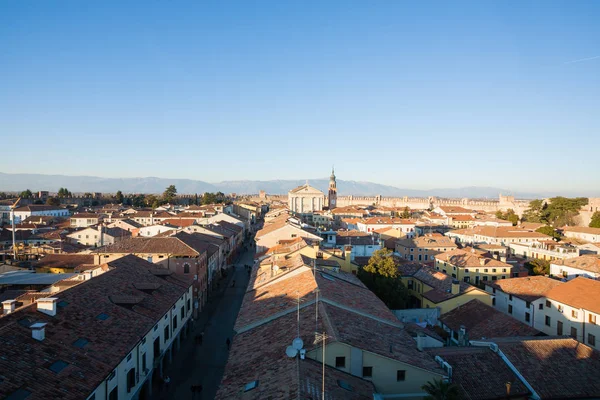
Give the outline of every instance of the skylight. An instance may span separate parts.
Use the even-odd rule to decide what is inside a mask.
[[[103,313],[100,314],[95,317],[100,320],[106,320],[110,317],[107,314]]]
[[[347,382],[343,380],[338,380],[337,382],[340,387],[346,390],[350,391],[354,391],[352,386]]]
[[[69,303],[66,301],[63,300],[59,302],[58,301],[57,306],[62,308],[66,307]]]
[[[31,393],[30,391],[22,388],[20,388],[15,391],[5,398],[7,400],[22,400],[27,398]]]
[[[335,281],[335,279],[329,275],[322,273],[320,273],[321,276],[326,279],[331,281]]]
[[[57,373],[61,372],[64,368],[68,366],[69,364],[61,360],[57,360],[51,365],[50,365],[49,369],[54,372]]]
[[[256,380],[245,385],[244,390],[244,392],[247,392],[252,390],[258,387],[259,382],[260,381]]]
[[[76,347],[82,348],[86,346],[89,342],[87,339],[83,338],[79,338],[72,344]]]

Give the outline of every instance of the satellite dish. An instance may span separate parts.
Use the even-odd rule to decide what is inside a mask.
[[[286,349],[286,355],[291,358],[292,358],[296,356],[298,352],[298,350],[291,346],[288,346]]]
[[[299,350],[303,348],[303,343],[302,339],[298,337],[299,338],[295,338],[292,343],[292,346],[295,350]]]

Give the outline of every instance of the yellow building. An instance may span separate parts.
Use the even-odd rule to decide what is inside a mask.
[[[452,250],[457,249],[457,245],[449,238],[438,233],[428,234],[414,238],[407,238],[396,241],[395,251],[399,254],[401,258],[412,261],[422,261],[424,262],[433,261],[435,255]]]
[[[471,250],[457,249],[452,251],[446,252],[435,256],[435,266],[436,270],[441,271],[461,281],[477,285],[481,285],[488,281],[511,278],[513,266],[500,260],[489,257],[486,253],[472,249]],[[499,255],[498,258],[503,259]]]
[[[76,272],[75,268],[86,265],[98,264],[97,257],[91,254],[48,254],[33,265],[38,273],[71,273]]]
[[[421,308],[439,308],[441,315],[472,300],[476,299],[490,306],[492,305],[492,296],[483,290],[464,282],[459,281],[449,275],[438,271],[431,267],[418,264],[406,264],[398,266],[401,274],[403,283],[407,286],[412,302],[413,306]]]

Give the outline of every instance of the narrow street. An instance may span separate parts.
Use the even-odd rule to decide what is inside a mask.
[[[209,300],[199,317],[194,323],[194,331],[181,344],[181,348],[178,352],[174,353],[173,362],[165,367],[165,376],[169,376],[171,380],[169,389],[157,385],[153,393],[152,399],[183,399],[206,400],[213,399],[218,388],[228,358],[227,337],[232,341],[234,324],[244,296],[248,282],[248,274],[243,265],[253,263],[254,252],[252,247],[247,251],[242,253],[236,263],[235,271],[230,270],[229,276],[220,282],[220,288]],[[195,336],[204,331],[203,345],[195,344]],[[191,387],[201,385],[203,389],[201,393],[193,393]],[[235,279],[235,287],[230,286]]]

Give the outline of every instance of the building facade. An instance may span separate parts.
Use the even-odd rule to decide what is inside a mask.
[[[325,204],[325,197],[323,192],[307,184],[298,187],[292,190],[288,194],[288,205],[293,214],[308,214],[317,211],[321,211]]]

